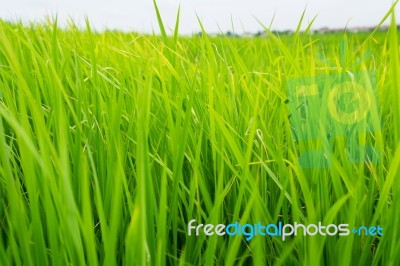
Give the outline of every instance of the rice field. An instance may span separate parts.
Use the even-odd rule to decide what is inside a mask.
[[[392,19],[391,28],[367,33],[344,32],[327,34],[313,34],[309,26],[304,32],[299,29],[291,35],[272,34],[267,27],[265,36],[236,38],[206,35],[206,28],[201,35],[188,37],[178,35],[179,19],[173,35],[168,35],[158,12],[161,35],[147,35],[114,31],[96,32],[91,30],[89,21],[83,30],[71,23],[68,29],[59,28],[56,21],[27,25],[0,21],[0,265],[400,265],[400,185],[395,182],[400,176],[400,71],[398,30],[390,10],[382,21]],[[329,167],[303,167],[299,159],[300,153],[324,144],[298,139],[290,95],[290,81],[311,77],[351,76],[362,71],[372,73],[364,79],[376,88],[374,105],[377,109],[371,117],[380,130],[372,131],[369,127],[353,141],[368,144],[380,153],[379,160],[348,161],[348,132],[332,141]],[[313,236],[294,235],[283,241],[280,237],[256,236],[249,240],[244,236],[188,235],[188,222],[193,219],[202,224],[257,223],[348,224],[349,228],[378,225],[383,228],[383,235]],[[307,113],[320,114],[327,102],[308,106]],[[314,130],[322,130],[316,123]]]

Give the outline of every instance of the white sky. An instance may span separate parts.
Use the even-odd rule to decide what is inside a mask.
[[[181,6],[180,33],[188,34],[200,31],[196,13],[202,22],[207,32],[211,33],[232,31],[232,21],[235,32],[240,33],[244,31],[255,32],[262,29],[256,18],[268,26],[276,15],[271,29],[295,29],[303,11],[306,7],[306,22],[310,21],[313,17],[318,15],[313,28],[315,29],[327,26],[331,28],[344,28],[347,23],[349,27],[372,26],[377,24],[390,8],[392,1],[387,0],[265,0],[174,0],[157,0],[164,21],[167,27],[174,28],[177,10],[179,5]],[[52,16],[58,14],[60,25],[66,25],[66,19],[70,18],[80,25],[84,25],[84,15],[88,16],[93,28],[100,30],[106,28],[150,33],[153,31],[158,32],[158,26],[152,0],[19,0],[0,0],[0,18],[8,20],[39,21],[44,19],[48,15]],[[400,9],[397,7],[396,15],[400,18]]]

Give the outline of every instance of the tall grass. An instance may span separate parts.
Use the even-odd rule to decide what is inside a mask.
[[[0,23],[0,265],[191,265],[195,264],[220,265],[322,265],[398,265],[400,261],[400,187],[395,180],[400,176],[399,49],[395,24],[386,32],[313,35],[309,30],[289,36],[271,35],[255,38],[210,37],[205,34],[195,37],[167,36],[157,10],[163,36],[91,31],[89,22],[85,31],[72,26],[67,30],[60,30],[55,23],[28,25]],[[305,170],[299,166],[298,155],[302,147],[293,139],[285,86],[287,79],[359,70],[372,69],[377,79],[382,132],[376,135],[375,144],[383,153],[379,163],[355,164],[345,160],[345,141],[338,139],[333,154],[333,168]],[[279,238],[257,237],[248,242],[242,237],[187,236],[187,222],[192,219],[205,223],[256,222],[348,223],[352,226],[378,224],[385,229],[383,237],[311,237],[297,236],[284,242]],[[350,66],[366,53],[372,54],[352,70]],[[339,44],[346,37],[347,55]]]

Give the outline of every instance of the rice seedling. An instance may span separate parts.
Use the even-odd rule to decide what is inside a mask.
[[[200,36],[186,37],[178,35],[179,18],[173,35],[169,37],[163,25],[160,12],[156,9],[162,36],[107,31],[100,33],[92,31],[88,21],[85,31],[71,24],[68,30],[59,29],[56,22],[25,25],[0,20],[0,265],[266,265],[398,265],[400,261],[400,188],[397,184],[400,160],[400,72],[398,34],[394,16],[390,29],[364,33],[312,34],[310,28],[280,37],[266,29],[266,36],[250,38],[208,37],[205,28]],[[294,134],[297,129],[287,87],[292,79],[346,76],[363,71],[373,74],[359,77],[376,89],[371,101],[377,111],[370,116],[371,123],[379,125],[379,131],[366,130],[349,141],[347,132],[331,141],[330,167],[304,167],[299,159],[302,151],[324,147],[324,141],[299,141]],[[363,225],[383,227],[383,235],[350,234],[345,236],[292,236],[285,239],[258,235],[247,241],[246,236],[188,235],[188,223],[193,219],[202,224],[258,223],[349,224],[349,230]],[[368,143],[381,154],[378,161],[349,161],[348,146]],[[306,111],[318,115],[328,111],[326,102],[313,107],[307,99]],[[327,127],[311,127],[326,136]],[[385,19],[393,13],[391,8]]]

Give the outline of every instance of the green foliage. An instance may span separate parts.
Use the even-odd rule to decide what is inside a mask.
[[[235,38],[200,36],[190,38],[178,36],[168,37],[157,8],[162,37],[114,32],[94,33],[89,26],[84,32],[71,25],[69,30],[60,30],[56,24],[24,26],[0,21],[0,265],[193,265],[268,265],[398,265],[400,261],[400,188],[395,181],[400,175],[399,55],[396,26],[388,32],[375,31],[372,35],[345,33],[347,53],[343,53],[339,34],[313,35],[308,32],[281,37],[269,34],[256,38]],[[381,120],[381,133],[374,135],[373,144],[383,152],[378,163],[351,163],[345,157],[345,139],[335,141],[331,169],[302,169],[297,158],[302,148],[292,135],[285,84],[288,79],[338,73],[372,69],[376,77]],[[348,223],[352,226],[378,224],[385,229],[383,237],[295,237],[283,242],[278,238],[256,237],[248,243],[243,237],[187,236],[186,227],[191,218],[206,223],[257,222]],[[373,54],[351,69],[352,61],[368,53]]]

